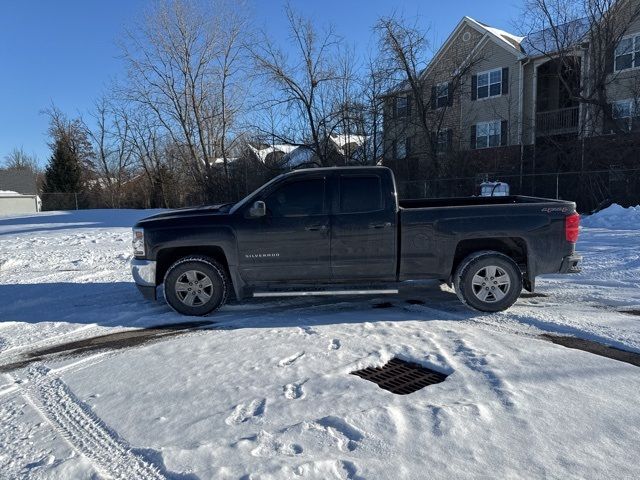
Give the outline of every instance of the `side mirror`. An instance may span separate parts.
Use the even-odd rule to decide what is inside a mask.
[[[266,214],[266,206],[264,201],[255,201],[251,208],[249,210],[249,217],[252,218],[257,218],[264,217]]]

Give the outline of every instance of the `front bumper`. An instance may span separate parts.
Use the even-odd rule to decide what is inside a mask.
[[[581,268],[580,263],[582,260],[582,256],[575,254],[569,255],[564,257],[560,268],[559,273],[577,273],[581,272]]]
[[[156,261],[136,259],[131,260],[132,275],[137,287],[146,299],[152,300],[156,300]]]

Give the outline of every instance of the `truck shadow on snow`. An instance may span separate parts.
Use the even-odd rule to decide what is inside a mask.
[[[5,373],[25,367],[35,362],[53,361],[103,351],[112,351],[141,346],[148,343],[182,335],[213,324],[215,322],[203,320],[161,325],[148,328],[136,329],[101,335],[53,345],[23,353],[16,361],[0,365],[0,373]]]

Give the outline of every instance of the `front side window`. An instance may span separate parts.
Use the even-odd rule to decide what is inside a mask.
[[[436,86],[436,104],[437,108],[444,107],[448,105],[449,91],[449,83],[441,83]]]
[[[501,146],[501,123],[500,119],[495,121],[478,123],[476,126],[476,149]]]
[[[477,98],[487,98],[502,95],[502,68],[490,71],[484,72],[477,75]]]
[[[294,181],[286,184],[269,194],[265,201],[268,214],[274,217],[307,216],[322,214],[326,212],[324,203],[325,201],[325,181],[323,178]]]
[[[373,175],[371,176],[342,176],[340,180],[340,213],[361,213],[382,210],[382,193],[380,177]]]
[[[624,38],[620,41],[615,50],[615,70],[620,71],[632,68],[640,67],[640,35]]]

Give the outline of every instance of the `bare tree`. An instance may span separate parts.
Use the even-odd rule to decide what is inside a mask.
[[[341,40],[330,27],[320,33],[310,20],[298,15],[288,3],[285,8],[293,51],[290,56],[265,35],[250,48],[258,71],[264,81],[268,94],[259,106],[270,111],[269,119],[275,113],[290,120],[288,126],[276,132],[264,125],[256,127],[262,134],[279,142],[309,147],[320,165],[330,165],[333,145],[330,136],[340,130],[340,106],[345,106],[353,76],[353,64],[341,46]]]
[[[375,27],[378,38],[379,52],[380,74],[395,82],[396,87],[386,94],[391,100],[397,95],[409,95],[411,102],[409,121],[406,126],[408,130],[416,130],[420,141],[416,146],[422,145],[425,150],[413,152],[426,155],[430,163],[428,171],[431,175],[440,173],[438,149],[438,136],[444,129],[448,111],[453,105],[454,99],[459,96],[472,68],[481,60],[480,52],[454,51],[448,52],[448,60],[446,64],[446,101],[442,104],[438,102],[439,94],[436,90],[436,82],[428,69],[431,58],[431,45],[427,37],[428,32],[422,29],[417,21],[412,24],[402,17],[391,16],[379,19]]]
[[[27,169],[35,173],[39,171],[38,161],[35,155],[27,154],[22,147],[18,148],[15,148],[8,154],[4,158],[3,167],[7,169]]]
[[[238,90],[244,86],[235,78],[241,67],[244,58],[242,54],[242,35],[247,27],[245,17],[224,0],[205,4],[189,2],[185,0],[173,0],[160,3],[149,15],[146,22],[130,35],[123,52],[129,69],[128,99],[149,110],[174,144],[184,146],[184,162],[207,198],[216,197],[221,186],[215,159],[221,156],[227,172],[228,139],[243,97]]]
[[[625,54],[620,49],[622,39],[628,33],[629,27],[640,19],[640,2],[616,0],[527,0],[524,32],[535,41],[529,42],[530,54],[545,56],[558,65],[558,77],[567,96],[576,103],[584,106],[583,134],[595,134],[603,123],[613,129],[617,129],[610,105],[610,90],[612,86],[621,84],[620,77],[622,69],[616,68],[615,53]],[[640,89],[637,81],[627,85],[630,95],[638,96]],[[626,53],[633,62],[633,46]],[[571,81],[577,74],[579,82]]]
[[[92,128],[85,123],[87,133],[93,144],[93,149],[95,153],[95,162],[96,186],[98,190],[106,193],[107,204],[112,208],[120,208],[124,193],[124,185],[129,178],[130,170],[132,166],[133,154],[132,129],[128,112],[124,106],[118,105],[106,97],[102,97],[97,101],[91,114],[95,127]]]

